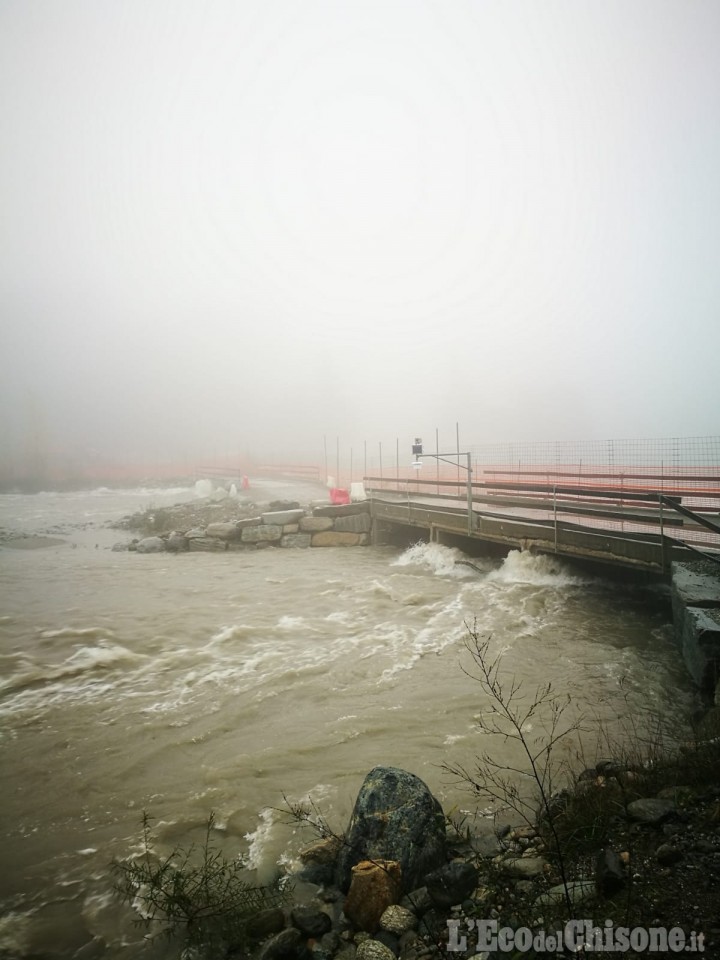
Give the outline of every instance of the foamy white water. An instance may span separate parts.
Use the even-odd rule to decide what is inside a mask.
[[[619,588],[551,559],[512,552],[505,561],[468,560],[459,551],[429,543],[403,551],[387,548],[139,556],[108,549],[121,535],[101,524],[146,506],[190,498],[191,491],[171,490],[0,497],[0,527],[58,536],[66,542],[36,550],[0,549],[0,699],[3,800],[0,816],[5,868],[0,879],[0,947],[19,957],[45,951],[48,957],[68,955],[96,934],[108,942],[106,957],[173,956],[168,944],[142,945],[129,915],[112,893],[109,863],[136,848],[142,809],[156,818],[163,846],[199,838],[208,812],[215,811],[225,852],[248,850],[262,877],[293,857],[301,841],[273,809],[283,806],[283,795],[313,798],[341,830],[364,774],[377,763],[397,764],[422,776],[446,806],[471,807],[470,798],[445,778],[439,765],[446,761],[469,764],[481,749],[474,718],[483,708],[478,686],[463,673],[468,622],[491,639],[509,671],[532,687],[549,679],[572,695],[576,711],[590,710],[608,718],[630,711],[640,714],[652,702],[678,718],[691,699],[691,690],[670,638],[669,613],[652,592]]]

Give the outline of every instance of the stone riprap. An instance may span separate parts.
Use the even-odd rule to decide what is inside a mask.
[[[692,677],[703,693],[712,695],[720,677],[720,579],[717,565],[707,562],[672,563],[671,593],[676,640],[680,648],[686,665]]]
[[[118,544],[115,549],[128,549],[141,553],[174,552],[232,552],[265,548],[270,546],[299,549],[306,548],[364,546],[370,543],[371,520],[368,501],[343,505],[312,505],[305,509],[297,508],[259,512],[257,516],[213,522],[204,527],[196,526],[187,530],[174,530],[167,534],[135,540],[128,545]]]

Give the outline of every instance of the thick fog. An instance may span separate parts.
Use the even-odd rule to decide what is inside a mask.
[[[6,464],[35,452],[72,462],[95,456],[183,460],[235,453],[319,460],[324,446],[390,443],[440,431],[454,449],[458,422],[463,446],[491,441],[688,436],[720,433],[720,5],[702,0],[576,2],[338,0],[127,0],[4,0],[0,6],[0,246],[2,447]]]

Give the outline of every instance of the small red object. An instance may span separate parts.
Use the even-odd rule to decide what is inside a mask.
[[[341,488],[330,488],[330,497],[331,503],[336,505],[349,504],[350,500],[349,492],[345,489]]]

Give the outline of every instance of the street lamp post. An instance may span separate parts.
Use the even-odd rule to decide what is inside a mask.
[[[472,491],[472,477],[471,452],[437,453],[423,453],[422,439],[416,437],[412,446],[412,451],[414,458],[412,465],[414,469],[419,470],[422,466],[422,456],[431,457],[437,460],[442,461],[466,470],[466,489],[468,536],[473,534]],[[467,457],[467,466],[463,466],[459,461],[460,457]],[[450,457],[456,457],[458,462],[446,459]]]

